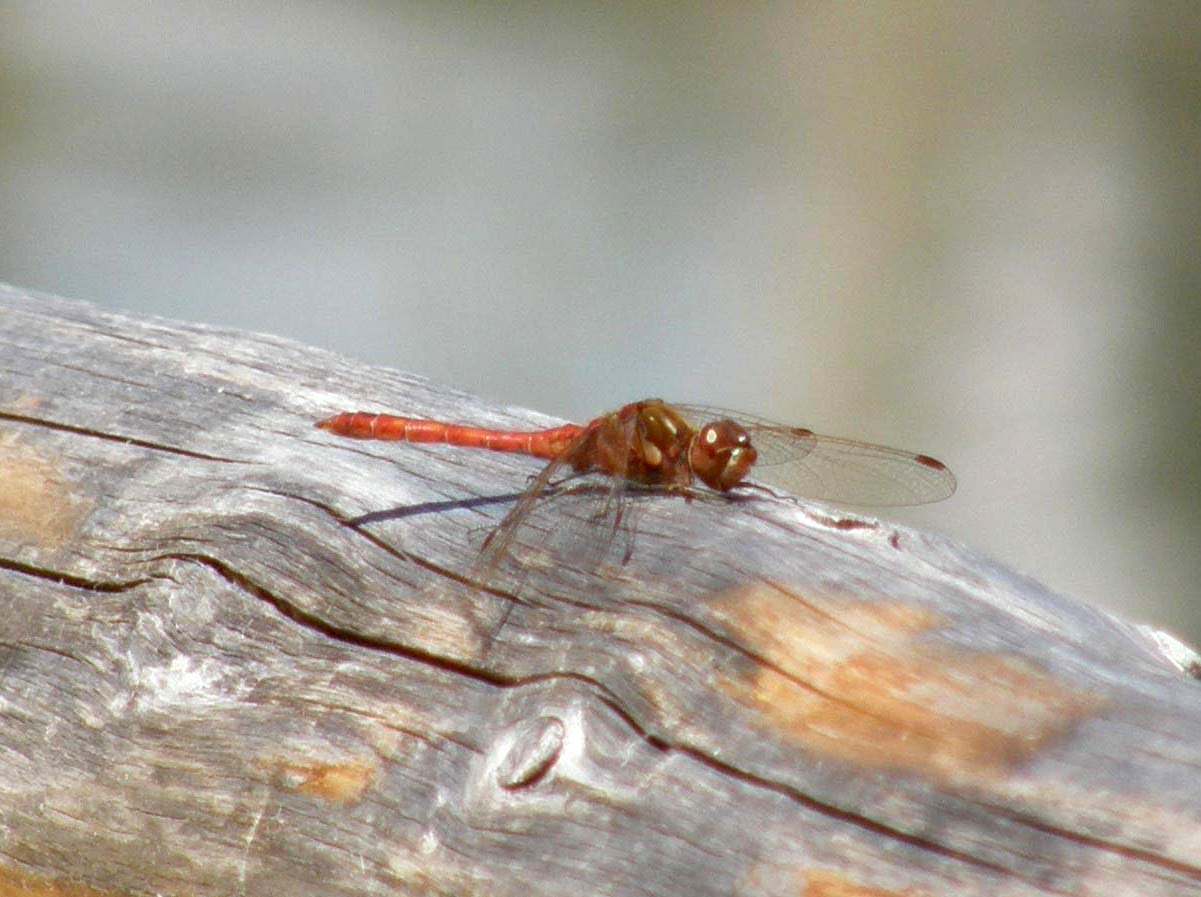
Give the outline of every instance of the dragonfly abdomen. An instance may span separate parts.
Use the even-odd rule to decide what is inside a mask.
[[[540,431],[507,431],[421,419],[363,412],[343,412],[318,422],[316,427],[343,437],[416,443],[432,443],[528,455],[544,459],[557,458],[583,429],[574,423]]]

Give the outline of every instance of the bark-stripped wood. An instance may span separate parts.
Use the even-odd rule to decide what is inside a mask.
[[[555,532],[514,547],[523,567],[481,589],[471,579],[481,534],[503,514],[538,462],[440,447],[349,442],[313,429],[313,421],[344,408],[368,408],[481,423],[547,424],[529,413],[503,413],[415,378],[269,337],[125,316],[0,286],[0,894],[494,895],[1176,895],[1201,892],[1201,684],[1172,664],[1158,639],[1105,613],[1057,595],[947,539],[794,499],[692,501],[645,495],[607,553],[570,564],[574,504],[557,501]]]

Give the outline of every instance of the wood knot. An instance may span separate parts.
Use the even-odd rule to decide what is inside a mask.
[[[508,749],[498,765],[496,773],[498,784],[508,790],[529,787],[544,777],[560,756],[565,736],[565,726],[560,718],[553,716],[542,716],[520,723],[511,733]]]

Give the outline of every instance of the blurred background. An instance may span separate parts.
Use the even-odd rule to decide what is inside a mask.
[[[739,3],[163,2],[0,0],[0,280],[122,309],[282,334],[473,391],[491,400],[577,419],[650,395],[728,406],[819,430],[934,454],[953,466],[961,487],[950,502],[886,516],[942,530],[1061,590],[1201,643],[1201,20],[1201,3]]]

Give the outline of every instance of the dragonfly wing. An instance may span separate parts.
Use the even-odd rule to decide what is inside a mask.
[[[863,442],[820,435],[804,431],[806,448],[803,454],[789,454],[794,431],[784,427],[785,432],[753,426],[748,428],[753,445],[760,451],[760,458],[752,472],[752,478],[803,496],[848,504],[870,506],[894,506],[917,505],[946,499],[956,490],[956,478],[945,465],[931,457]]]
[[[472,577],[488,585],[504,561],[508,558],[523,527],[540,503],[547,501],[554,494],[553,484],[556,479],[571,469],[569,460],[571,448],[546,464],[538,474],[534,476],[515,504],[496,527],[489,532],[472,571]]]
[[[956,478],[942,463],[929,456],[859,441],[821,435],[804,428],[790,427],[740,412],[708,406],[674,405],[692,426],[698,427],[712,420],[731,419],[746,428],[759,455],[750,478],[802,496],[847,504],[877,507],[915,505],[946,499],[956,490]]]
[[[621,525],[622,497],[627,481],[623,475],[607,476],[602,483],[575,471],[576,461],[591,448],[589,427],[585,429],[565,450],[542,469],[509,512],[488,536],[472,572],[472,577],[483,584],[520,593],[531,567],[540,566],[591,570],[609,550]]]

